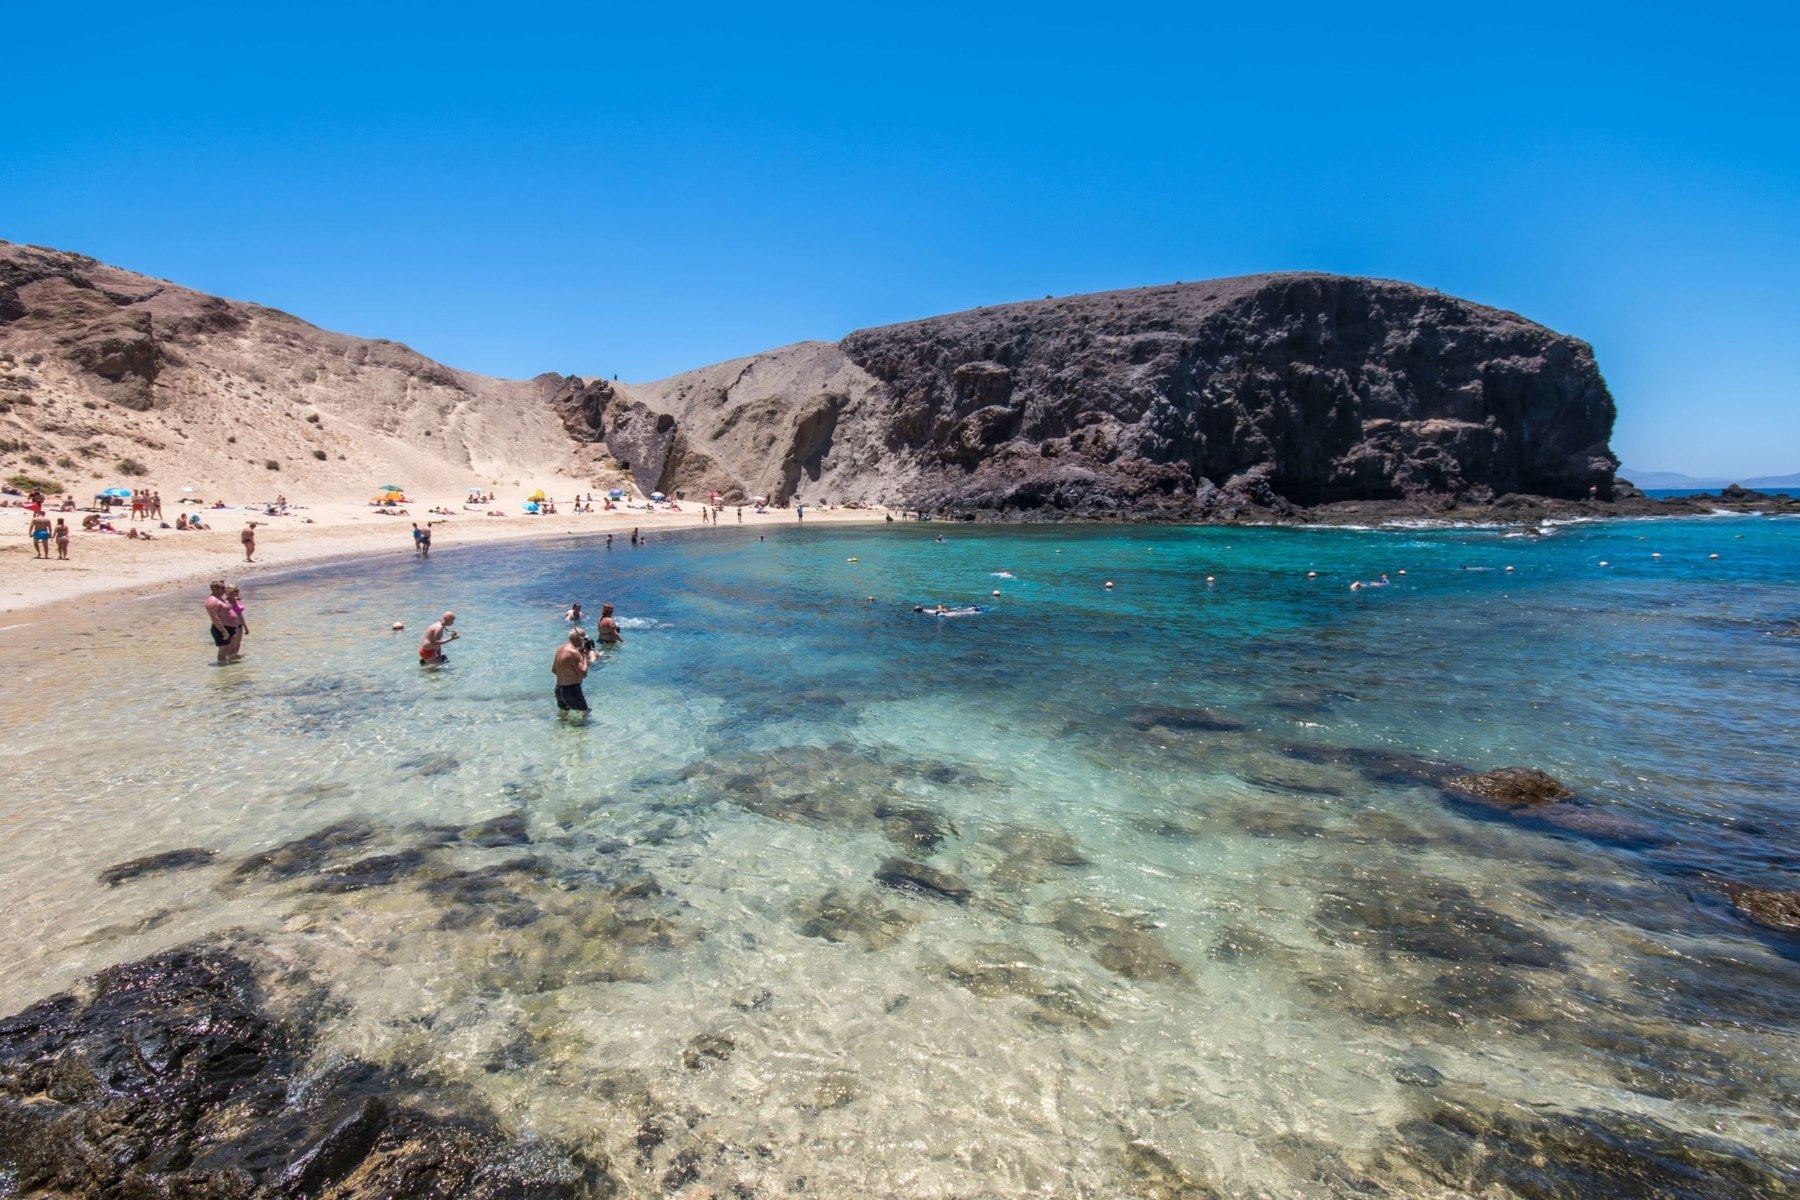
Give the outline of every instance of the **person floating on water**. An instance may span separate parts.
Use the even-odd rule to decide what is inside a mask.
[[[554,694],[560,716],[565,713],[574,712],[582,713],[584,722],[589,711],[582,687],[591,665],[599,655],[583,630],[576,628],[569,632],[566,644],[558,648],[553,657],[552,671],[555,682]]]
[[[448,661],[443,652],[444,645],[459,638],[461,634],[451,629],[456,619],[454,612],[445,612],[439,621],[433,623],[426,629],[418,652],[421,666],[440,665]]]

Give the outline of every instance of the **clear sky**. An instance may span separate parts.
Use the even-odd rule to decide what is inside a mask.
[[[1625,3],[1173,5],[970,4],[946,5],[13,4],[6,13],[6,84],[0,95],[0,237],[70,249],[207,291],[275,305],[329,328],[401,341],[455,366],[512,377],[552,370],[648,379],[792,341],[1007,300],[1269,270],[1317,269],[1406,279],[1516,311],[1592,342],[1622,410],[1614,445],[1629,465],[1739,476],[1800,470],[1800,71],[1792,62],[1800,20],[1793,5]]]

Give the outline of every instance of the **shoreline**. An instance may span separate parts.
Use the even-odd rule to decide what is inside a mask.
[[[698,507],[679,512],[635,510],[489,518],[482,513],[431,514],[411,505],[405,517],[380,517],[368,506],[329,502],[295,509],[299,515],[271,517],[249,509],[200,510],[213,528],[193,533],[162,529],[145,520],[136,524],[154,533],[150,541],[76,531],[69,560],[36,561],[30,543],[21,535],[0,547],[0,633],[40,624],[47,616],[79,617],[104,604],[149,599],[220,577],[245,584],[295,571],[394,554],[413,554],[408,537],[413,523],[434,522],[434,550],[608,534],[625,538],[635,526],[648,538],[715,527],[700,520]],[[887,509],[816,509],[808,507],[804,524],[882,524]],[[742,527],[798,524],[791,509],[772,509],[758,516],[746,510]],[[255,561],[245,564],[239,539],[244,522],[257,521]],[[737,526],[733,505],[726,509],[718,528]],[[114,520],[121,529],[130,526],[128,518]],[[511,498],[490,506],[505,510]],[[24,510],[11,510],[23,523]]]

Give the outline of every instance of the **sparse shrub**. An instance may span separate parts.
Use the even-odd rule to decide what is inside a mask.
[[[7,482],[13,486],[27,491],[36,488],[48,493],[61,493],[66,490],[61,482],[48,478],[21,473],[10,476]]]
[[[99,406],[97,402],[92,400],[84,400],[82,405],[84,409],[93,410],[97,410]]]
[[[317,425],[321,423],[321,417],[319,413],[314,412],[308,414],[305,419],[310,423]]]
[[[116,467],[120,474],[127,476],[140,476],[148,474],[148,468],[138,460],[134,458],[127,457],[121,459],[117,462]]]
[[[59,468],[68,469],[74,469],[78,465],[73,459],[66,455],[62,455],[56,460],[56,464]]]
[[[264,460],[264,465],[267,470],[274,471],[280,471],[280,462],[273,459]]]
[[[235,444],[237,439],[236,439],[235,435],[230,435],[227,439],[228,444]]]
[[[312,452],[314,458],[320,461],[325,461],[329,458],[326,451],[322,449],[314,449]]]
[[[31,466],[42,467],[48,466],[48,460],[42,455],[35,453],[25,455],[25,462]]]

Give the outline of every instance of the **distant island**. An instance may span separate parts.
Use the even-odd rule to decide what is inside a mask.
[[[1800,488],[1800,472],[1778,475],[1743,478],[1729,478],[1717,476],[1692,476],[1677,472],[1622,469],[1620,474],[1629,478],[1641,489],[1709,489],[1722,488],[1734,484],[1753,489]]]

